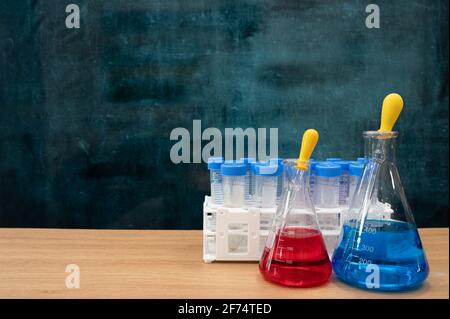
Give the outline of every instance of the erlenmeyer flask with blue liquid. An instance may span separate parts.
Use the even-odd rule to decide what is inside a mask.
[[[366,162],[362,176],[355,190],[344,222],[339,244],[333,255],[332,262],[334,272],[338,278],[351,285],[363,288],[388,291],[396,291],[410,289],[419,285],[428,277],[429,267],[414,220],[411,210],[408,204],[396,165],[396,140],[399,132],[391,131],[403,107],[403,101],[399,94],[391,94],[384,98],[380,130],[364,132]]]

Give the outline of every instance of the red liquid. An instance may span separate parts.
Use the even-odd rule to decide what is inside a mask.
[[[315,229],[299,227],[289,227],[277,233],[274,243],[274,248],[271,255],[271,249],[265,247],[259,268],[265,279],[282,285],[296,287],[308,287],[320,285],[328,281],[331,275],[332,270],[331,266],[321,232]]]

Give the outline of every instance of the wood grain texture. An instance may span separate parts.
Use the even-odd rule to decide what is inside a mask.
[[[256,263],[218,262],[206,265],[202,260],[202,231],[132,230],[73,230],[51,229],[0,229],[0,298],[449,298],[449,232],[447,227],[436,229],[424,229],[420,231],[431,269],[430,276],[424,285],[418,289],[404,293],[376,293],[350,287],[334,279],[323,287],[304,289],[283,288],[264,281],[260,275]],[[72,263],[79,265],[81,274],[81,289],[69,289],[65,288],[66,265]]]

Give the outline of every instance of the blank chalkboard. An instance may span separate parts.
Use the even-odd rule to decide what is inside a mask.
[[[286,158],[297,155],[302,131],[313,126],[322,134],[314,155],[317,159],[334,156],[352,159],[363,154],[362,131],[378,128],[381,101],[387,93],[398,92],[404,97],[405,107],[395,128],[401,133],[398,142],[398,165],[407,196],[419,226],[448,226],[449,191],[448,186],[448,1],[402,0],[376,0],[380,10],[380,28],[366,28],[368,1],[322,0],[191,0],[142,1],[108,0],[85,1],[36,0],[34,1],[0,1],[0,227],[139,228],[199,229],[202,224],[202,202],[209,189],[209,174],[204,163],[174,164],[169,157],[174,142],[169,136],[176,127],[185,128],[192,134],[193,120],[201,120],[202,130],[208,128],[278,128],[279,155]],[[67,29],[65,8],[71,2],[80,7],[80,28]]]

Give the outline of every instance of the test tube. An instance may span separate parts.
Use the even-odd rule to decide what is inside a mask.
[[[337,208],[339,205],[339,184],[341,172],[341,166],[337,164],[329,162],[321,162],[316,165],[315,195],[315,203],[317,207],[326,208]]]
[[[221,205],[223,201],[222,184],[221,166],[224,162],[223,157],[210,157],[208,160],[208,169],[210,170],[211,200],[212,204],[217,205]]]
[[[243,207],[245,198],[245,177],[247,169],[246,165],[242,162],[238,161],[225,161],[221,167],[221,171],[223,182],[223,205],[227,207]]]
[[[253,163],[257,162],[256,161],[255,158],[241,158],[240,161],[246,165],[245,185],[244,204],[246,207],[250,207],[253,205],[254,177],[252,170]]]
[[[264,163],[257,163],[254,165],[254,169],[256,185],[255,203],[257,207],[266,208],[271,208],[276,206],[277,194],[277,182],[281,172],[279,165],[273,162],[269,162],[268,164]]]
[[[364,167],[364,164],[360,163],[353,163],[349,165],[349,196],[348,203],[351,203],[352,198],[354,194],[358,183],[362,175]]]
[[[311,198],[314,198],[314,193],[316,174],[316,165],[320,162],[313,160],[311,160],[310,169],[310,192]]]
[[[274,164],[278,165],[278,170],[280,170],[279,174],[277,178],[277,191],[276,204],[278,205],[281,199],[281,197],[283,189],[283,174],[282,174],[284,169],[283,160],[282,158],[272,158],[268,161]]]
[[[341,166],[341,172],[339,190],[339,204],[340,206],[344,206],[348,205],[349,183],[349,165],[354,162],[348,161],[342,161],[344,160],[336,162],[335,163]]]

